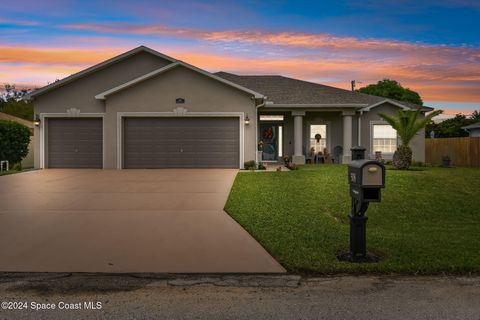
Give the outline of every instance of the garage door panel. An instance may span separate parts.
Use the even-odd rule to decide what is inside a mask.
[[[239,168],[239,118],[124,118],[124,168],[174,168],[178,167],[193,168]]]
[[[103,127],[101,118],[50,118],[48,121],[47,133],[48,137],[48,167],[53,168],[103,168]]]

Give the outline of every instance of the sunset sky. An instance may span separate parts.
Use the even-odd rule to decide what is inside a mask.
[[[469,114],[475,109],[480,109],[480,0],[394,1],[268,1],[178,1],[37,1],[25,0],[2,5],[0,12],[0,83],[13,83],[19,86],[39,87],[140,45],[144,45],[212,72],[221,70],[241,74],[278,74],[349,89],[351,80],[355,79],[363,86],[385,78],[391,78],[420,93],[426,105],[441,108],[452,114],[459,112]]]

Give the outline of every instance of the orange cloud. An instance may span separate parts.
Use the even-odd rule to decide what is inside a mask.
[[[421,53],[436,57],[449,56],[455,56],[460,59],[469,59],[480,60],[480,52],[479,48],[459,47],[453,47],[445,45],[435,45],[383,39],[347,37],[334,36],[329,34],[290,32],[244,31],[233,30],[219,31],[209,31],[201,29],[185,28],[174,28],[163,25],[147,25],[124,23],[103,23],[101,24],[69,24],[60,26],[67,29],[82,30],[109,33],[170,36],[217,42],[238,42],[255,44],[278,45],[314,49],[324,48],[335,50],[364,50],[373,51],[417,54]]]
[[[0,46],[0,63],[32,63],[42,65],[86,65],[90,65],[109,58],[111,57],[113,53],[122,53],[117,49],[108,48],[94,49],[81,49],[45,48],[39,48],[20,46]]]

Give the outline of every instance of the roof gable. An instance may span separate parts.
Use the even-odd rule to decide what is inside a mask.
[[[179,67],[184,67],[193,71],[199,73],[212,79],[220,82],[234,88],[239,90],[250,94],[257,99],[261,99],[265,96],[261,94],[243,86],[220,77],[201,69],[181,61],[177,61],[164,67],[158,69],[139,77],[118,86],[105,91],[100,93],[95,96],[96,99],[105,100],[108,96],[120,91],[124,90],[137,84],[147,80],[155,77],[169,70]]]
[[[378,107],[386,103],[388,103],[395,106],[400,108],[403,110],[408,110],[412,109],[394,100],[390,99],[385,99],[383,100],[378,102],[367,107],[361,109],[361,111],[369,111],[374,108]]]
[[[178,60],[173,58],[156,51],[150,48],[143,46],[138,47],[119,55],[76,73],[69,76],[60,80],[38,89],[30,93],[26,98],[27,99],[33,98],[40,95],[55,89],[66,84],[105,68],[111,65],[126,59],[142,52],[146,52],[153,55],[173,63]]]

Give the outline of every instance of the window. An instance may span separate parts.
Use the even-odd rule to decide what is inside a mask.
[[[310,150],[307,150],[307,154],[312,148],[316,151],[314,153],[323,152],[326,147],[327,149],[327,125],[323,124],[321,125],[311,125],[310,128]],[[318,142],[315,136],[318,134],[320,134],[321,137]]]
[[[394,153],[397,147],[397,134],[396,130],[389,125],[381,124],[373,125],[373,136],[372,153],[375,153],[376,151],[380,151],[383,153]]]

